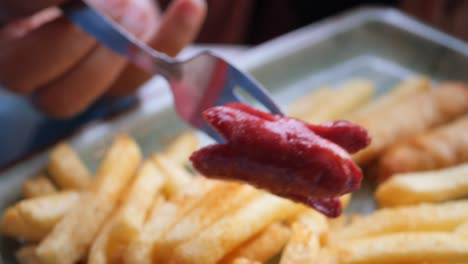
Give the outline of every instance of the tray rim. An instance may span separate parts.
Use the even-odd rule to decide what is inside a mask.
[[[341,32],[347,31],[366,23],[373,22],[382,22],[398,28],[401,28],[468,57],[468,43],[440,31],[394,8],[378,6],[362,6],[341,13],[298,29],[249,49],[239,54],[239,59],[231,62],[244,71],[251,71],[261,66],[271,60],[276,60],[280,57],[286,56],[291,51],[312,46],[316,43]],[[170,107],[172,100],[171,92],[161,93],[159,98],[151,103],[145,102],[138,108],[115,119],[102,122],[98,125],[86,128],[71,136],[64,139],[72,145],[79,145],[89,140],[89,133],[99,129],[99,125],[117,127],[121,123],[126,123],[134,116],[147,111],[147,107],[152,108],[157,100],[158,109],[162,111]],[[31,175],[33,171],[38,171],[46,162],[51,147],[5,170],[0,173],[0,191],[11,181],[16,181],[20,178],[24,179]],[[100,136],[92,136],[95,138]]]

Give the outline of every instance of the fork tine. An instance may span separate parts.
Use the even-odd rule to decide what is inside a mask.
[[[230,64],[229,73],[234,79],[238,81],[237,85],[243,90],[248,93],[254,98],[267,108],[271,113],[276,114],[283,115],[283,113],[279,106],[275,104],[266,90],[262,85],[242,72],[231,65]]]

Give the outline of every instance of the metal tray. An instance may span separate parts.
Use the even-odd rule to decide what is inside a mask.
[[[378,93],[384,92],[397,82],[410,75],[418,73],[432,77],[436,81],[446,79],[468,81],[468,45],[463,42],[420,23],[394,9],[368,7],[357,9],[295,31],[247,51],[234,62],[240,67],[250,72],[273,93],[276,100],[284,106],[296,98],[323,84],[337,84],[348,79],[360,77],[372,80],[377,84]],[[171,109],[172,98],[164,81],[156,76],[143,90],[139,107],[124,115],[110,121],[93,124],[69,140],[90,167],[95,169],[103,150],[109,143],[113,135],[123,132],[128,133],[136,138],[141,145],[144,153],[148,154],[162,148],[176,134],[187,128]],[[0,212],[19,197],[22,180],[31,176],[45,164],[47,153],[43,153],[0,174]],[[370,198],[371,190],[365,186],[362,190],[356,193],[347,211],[365,213],[373,211],[374,205]],[[0,238],[0,254],[5,263],[13,263],[13,249],[17,246],[11,240]]]

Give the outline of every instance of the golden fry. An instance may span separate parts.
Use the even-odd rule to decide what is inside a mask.
[[[155,163],[160,170],[166,175],[166,184],[164,188],[164,191],[169,198],[175,196],[179,191],[183,189],[186,184],[190,183],[193,177],[188,171],[184,169],[182,164],[179,164],[162,154],[155,154],[152,158]]]
[[[333,98],[327,101],[325,106],[316,108],[304,120],[311,123],[319,123],[336,120],[342,118],[346,114],[356,109],[370,100],[374,94],[375,90],[374,85],[371,81],[365,80],[352,80],[343,84],[336,93]]]
[[[450,167],[464,162],[468,162],[468,115],[449,123],[412,138],[406,141],[389,148],[382,156],[379,163],[379,178],[381,181],[386,179],[394,174],[408,172],[424,171]]]
[[[252,260],[245,258],[238,258],[233,261],[233,264],[261,264],[261,262]]]
[[[137,263],[142,264],[144,263],[149,264],[153,262],[153,258],[156,258],[159,251],[157,245],[164,243],[164,234],[191,209],[215,186],[215,181],[206,179],[202,177],[195,177],[190,184],[190,188],[185,188],[169,201],[162,204],[156,203],[150,213],[149,216],[138,237],[131,242],[124,254],[124,263],[130,264]]]
[[[74,263],[82,258],[91,244],[105,220],[109,217],[120,197],[122,192],[135,172],[141,161],[141,154],[137,144],[134,140],[127,136],[119,136],[115,140],[106,155],[100,166],[96,177],[90,187],[90,192],[83,193],[79,202],[72,210],[70,210],[54,228],[52,232],[40,243],[36,251],[41,263]]]
[[[192,152],[196,150],[199,147],[200,143],[197,137],[194,132],[190,131],[191,132],[186,132],[176,138],[168,147],[165,152],[165,155],[170,159],[174,161],[179,164],[183,164],[188,163],[189,159],[188,159]]]
[[[352,112],[348,117],[352,120],[383,112],[398,104],[400,102],[421,92],[426,91],[430,89],[430,79],[423,77],[414,77],[409,79],[405,80],[400,83],[389,92],[371,101],[365,105],[357,109],[357,111]]]
[[[468,112],[468,89],[463,84],[455,83],[446,83],[440,85],[438,89],[433,89],[408,98],[398,104],[387,110],[353,120],[367,129],[372,139],[370,146],[353,155],[353,159],[360,164],[368,163],[384,152],[389,146],[397,142],[407,139],[428,129],[449,121]]]
[[[436,171],[432,171],[409,173],[398,174],[381,184],[376,191],[376,196],[377,200],[381,206],[392,206],[416,204],[426,202],[440,202],[465,197],[468,195],[468,163],[458,166]]]
[[[50,175],[60,188],[65,189],[82,189],[87,187],[91,182],[91,175],[87,167],[83,163],[76,152],[74,151],[72,147],[65,143],[61,143],[53,148],[50,154],[50,158],[47,169]]]
[[[389,208],[381,209],[367,216],[363,216],[349,225],[343,228],[329,234],[329,243],[333,245],[341,242],[345,243],[350,240],[354,239],[379,236],[391,233],[401,232],[424,231],[451,231],[459,225],[468,220],[468,201],[453,201],[440,204],[423,204],[412,206],[407,206],[395,208]]]
[[[338,94],[336,90],[329,87],[324,87],[317,89],[306,95],[293,102],[288,108],[288,116],[289,116],[305,120],[310,115],[314,113],[318,109],[325,106],[326,103],[332,100],[335,95]]]
[[[441,261],[451,263],[464,263],[468,258],[468,239],[446,232],[418,232],[416,233],[403,233],[389,234],[381,236],[350,241],[342,244],[338,247],[341,258],[341,263],[348,264],[401,263],[422,263],[426,261]]]
[[[260,192],[256,198],[243,206],[227,214],[216,222],[211,225],[198,235],[179,245],[174,250],[174,262],[193,263],[212,263],[220,260],[224,256],[231,251],[272,223],[278,221],[286,219],[300,210],[300,206],[288,200],[280,198],[264,192]]]
[[[52,230],[55,225],[72,207],[79,199],[79,194],[71,191],[66,191],[39,197],[23,200],[14,205],[6,210],[2,218],[1,227],[2,234],[13,237],[20,238],[31,241],[38,241],[42,239]]]
[[[319,213],[313,210],[309,210],[309,211],[302,213],[292,225],[292,234],[290,239],[282,253],[280,264],[287,264],[316,263],[321,246],[321,240],[323,240],[323,236],[328,232],[328,225],[326,217]]]
[[[139,170],[134,180],[130,185],[120,206],[106,222],[92,245],[88,260],[89,264],[108,263],[116,263],[122,260],[123,252],[133,239],[137,237],[144,223],[147,214],[157,194],[164,184],[165,178],[152,162],[146,161]]]
[[[222,259],[219,263],[224,264],[235,263],[235,261],[241,258],[244,258],[262,263],[279,254],[281,250],[289,239],[291,233],[289,229],[285,226],[278,223],[274,223],[269,226],[262,231],[245,242],[237,248]]]
[[[39,175],[32,178],[28,179],[23,183],[22,190],[23,196],[26,198],[30,198],[37,197],[50,194],[57,192],[56,188],[53,184],[45,175],[41,174],[39,174]]]

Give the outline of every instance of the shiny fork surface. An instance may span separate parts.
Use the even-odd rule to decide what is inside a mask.
[[[206,51],[184,61],[179,61],[152,49],[141,42],[116,24],[108,18],[80,0],[68,2],[61,7],[67,17],[103,44],[110,48],[150,74],[159,74],[166,78],[172,90],[176,111],[180,117],[192,126],[203,131],[218,141],[223,141],[219,134],[212,130],[203,119],[202,114],[205,109],[230,102],[237,102],[242,100],[234,89],[240,89],[254,98],[272,113],[282,115],[280,108],[276,105],[269,94],[261,85],[248,75],[242,72],[225,60],[210,52]]]

